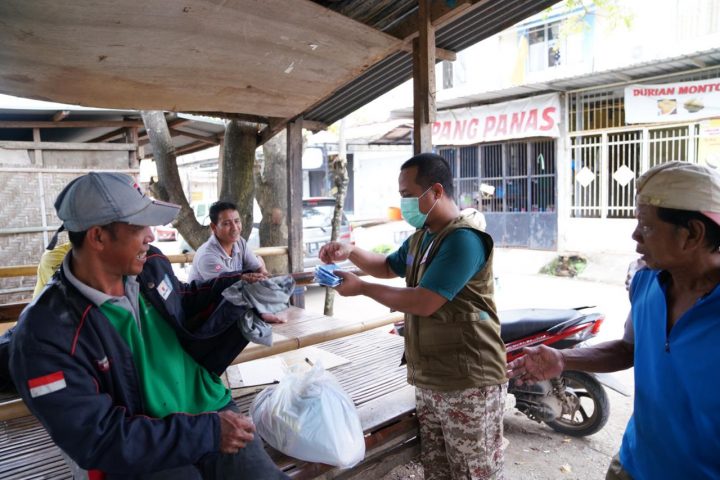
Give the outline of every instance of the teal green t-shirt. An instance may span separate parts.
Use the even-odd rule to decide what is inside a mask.
[[[220,410],[230,402],[231,394],[219,377],[198,364],[182,347],[174,330],[144,298],[139,295],[140,327],[130,312],[123,308],[108,302],[101,305],[100,309],[130,348],[140,379],[147,414],[157,418],[162,418],[170,414],[180,412],[192,414]]]
[[[481,270],[486,261],[486,254],[483,242],[478,234],[470,229],[462,228],[454,231],[445,238],[440,247],[420,281],[419,286],[435,292],[450,301],[459,293],[469,280]],[[413,260],[408,255],[410,237],[408,238],[398,250],[388,255],[387,262],[395,274],[401,277],[406,277],[407,264],[412,264]],[[424,252],[436,235],[427,232],[423,238],[421,251]]]

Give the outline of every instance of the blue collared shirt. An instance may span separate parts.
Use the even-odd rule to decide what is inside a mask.
[[[668,333],[666,325],[668,316],[666,292],[667,284],[661,271],[641,270],[635,276],[632,286],[632,316],[635,334],[634,343],[635,393],[633,415],[629,421],[620,450],[620,459],[623,467],[635,480],[690,479],[720,479],[720,386],[717,372],[720,356],[720,288],[716,288],[709,294],[699,300],[679,318]]]

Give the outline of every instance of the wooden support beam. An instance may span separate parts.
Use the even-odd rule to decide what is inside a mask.
[[[38,147],[34,147],[34,165],[41,167],[43,166],[43,158],[42,149]],[[42,143],[41,139],[40,128],[33,128],[33,143],[38,144]]]
[[[435,58],[441,60],[454,62],[457,58],[457,54],[452,51],[435,47]],[[408,52],[412,53],[413,49],[412,42],[407,42],[409,43],[403,44],[402,50]]]
[[[254,123],[268,124],[274,121],[281,120],[281,117],[271,117],[258,115],[239,113],[217,112],[186,112],[186,113],[199,116],[213,117],[230,120],[231,119]]]
[[[312,132],[316,133],[320,131],[327,130],[328,126],[327,124],[317,121],[303,120],[303,128]]]
[[[136,147],[134,151],[128,151],[129,168],[133,169],[135,168],[139,169],[140,165],[140,154],[138,142],[138,127],[131,127],[133,128],[128,128],[125,134],[125,141],[132,144]]]
[[[24,121],[4,120],[0,122],[0,128],[114,128],[137,127],[143,127],[142,121],[127,120],[119,121],[65,121],[61,122],[43,121]]]
[[[186,136],[190,138],[193,138],[203,143],[208,143],[212,141],[212,137],[206,137],[201,135],[193,134],[174,128],[169,127],[170,135],[171,137]],[[144,146],[150,143],[150,141],[146,133],[144,133],[137,138],[139,138],[138,143],[140,146]],[[219,145],[220,141],[219,139],[224,135],[224,131],[214,138],[218,138],[217,143],[212,143],[212,145]],[[197,144],[197,142],[194,142],[193,145]]]
[[[482,3],[486,3],[490,0],[458,0],[453,2],[441,1],[432,1],[427,14],[428,19],[434,28],[438,28],[448,23],[462,14],[467,13],[467,10]],[[411,40],[419,35],[420,27],[424,21],[421,19],[420,8],[416,12],[408,16],[406,20],[390,29],[386,33],[406,41]]]
[[[62,110],[57,112],[53,115],[52,121],[55,122],[59,122],[63,120],[69,116],[71,111],[67,110]]]
[[[287,218],[288,228],[288,246],[289,272],[303,272],[303,237],[302,222],[298,221],[302,216],[302,149],[303,145],[302,130],[303,119],[301,117],[287,124],[287,190],[288,212]],[[294,305],[304,309],[304,295],[300,295],[301,298],[294,298]]]
[[[170,128],[171,136],[185,136],[214,146],[219,145],[220,141],[217,135],[212,134],[212,136],[205,136],[176,129],[177,128]]]
[[[174,119],[167,122],[169,128],[178,127],[192,122],[192,120],[184,118],[174,118]]]
[[[414,154],[432,151],[431,126],[435,119],[435,32],[430,20],[430,8],[431,0],[419,0],[419,37],[413,41],[413,55],[414,125],[413,136]]]
[[[127,143],[94,143],[70,142],[14,141],[0,141],[0,148],[19,150],[39,149],[46,150],[72,150],[95,151],[110,150],[114,151],[135,150],[137,146]]]
[[[126,132],[125,128],[120,128],[97,137],[90,140],[87,142],[92,143],[105,142],[116,139],[123,136]]]
[[[194,142],[175,149],[175,153],[177,156],[194,152],[208,148],[208,143],[200,141],[196,141]],[[140,141],[139,144],[140,148],[149,143],[148,141]],[[150,153],[143,156],[143,158],[147,158],[152,159],[154,154]]]
[[[291,120],[289,119],[279,119],[270,122],[267,127],[261,130],[258,134],[258,147],[262,145],[288,126]]]
[[[207,143],[199,141],[194,142],[175,149],[176,156],[189,153],[207,148]]]
[[[191,122],[191,120],[183,118],[176,118],[167,122],[168,128],[170,129],[184,125]],[[145,130],[139,136],[140,145],[144,145],[149,143],[148,138],[148,134]],[[142,121],[140,126],[143,126]]]

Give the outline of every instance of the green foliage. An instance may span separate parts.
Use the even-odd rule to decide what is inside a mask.
[[[384,255],[386,255],[394,251],[394,247],[392,245],[386,244],[381,244],[372,248],[372,252]]]
[[[611,31],[621,27],[630,29],[634,18],[632,12],[623,0],[566,0],[559,6],[551,7],[546,10],[547,14],[559,8],[567,12],[574,12],[565,19],[561,26],[560,35],[566,37],[569,35],[582,32],[590,28],[588,17],[593,14],[597,16],[605,18]]]
[[[555,276],[574,277],[583,272],[587,265],[587,261],[585,258],[578,255],[562,255],[555,258],[548,264],[541,268],[540,273]]]

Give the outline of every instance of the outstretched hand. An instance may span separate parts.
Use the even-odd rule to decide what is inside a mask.
[[[514,378],[520,384],[533,383],[557,377],[561,374],[564,369],[565,363],[561,351],[542,345],[535,347],[527,347],[523,349],[524,356],[514,360],[507,365],[507,373],[509,378]]]
[[[338,269],[333,273],[342,279],[342,282],[334,288],[341,296],[354,296],[362,294],[362,289],[363,281],[356,275],[350,272],[346,272]]]
[[[352,250],[352,246],[348,244],[340,242],[329,242],[321,248],[318,254],[319,259],[327,264],[340,262],[348,259]]]
[[[218,413],[220,420],[220,432],[221,436],[220,445],[220,452],[227,454],[235,454],[242,448],[252,441],[254,437],[255,427],[250,418],[230,410],[225,410]]]

